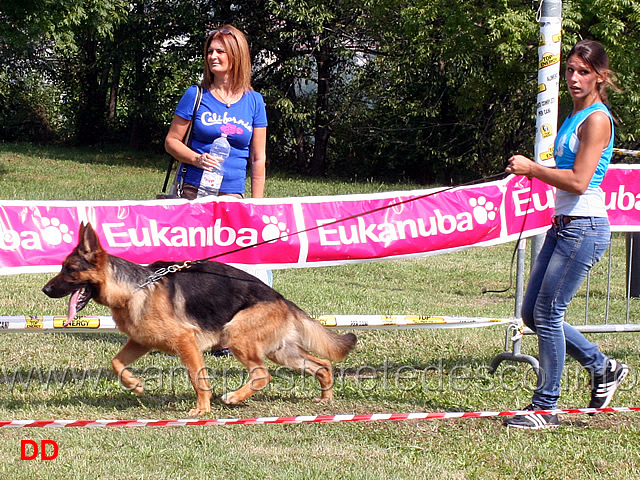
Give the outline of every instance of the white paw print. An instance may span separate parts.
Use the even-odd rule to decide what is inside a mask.
[[[56,218],[50,218],[42,217],[42,224],[43,230],[42,235],[44,240],[49,244],[55,246],[60,245],[63,241],[66,243],[72,243],[73,239],[71,234],[72,234],[67,225],[60,222],[60,220]]]
[[[494,220],[496,217],[496,208],[492,201],[487,201],[484,196],[481,196],[477,198],[471,198],[469,202],[471,207],[474,207],[472,212],[474,218],[478,224],[485,224],[489,220]]]
[[[283,222],[278,222],[278,219],[274,216],[263,215],[262,219],[265,224],[265,226],[262,232],[262,239],[268,243],[272,243],[280,239],[284,241],[288,241],[288,233],[286,229],[286,224]]]

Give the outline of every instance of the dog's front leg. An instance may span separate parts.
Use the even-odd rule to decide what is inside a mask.
[[[143,394],[144,390],[143,384],[139,379],[135,377],[127,367],[150,350],[148,348],[130,339],[129,339],[122,349],[112,360],[112,366],[121,383],[128,389],[139,395]]]

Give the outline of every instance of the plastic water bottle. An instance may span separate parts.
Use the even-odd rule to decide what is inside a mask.
[[[217,195],[219,191],[224,174],[224,162],[229,156],[231,147],[226,137],[226,134],[222,134],[222,136],[214,140],[209,153],[218,160],[219,166],[209,171],[204,170],[200,183],[197,196],[200,197],[211,195]]]

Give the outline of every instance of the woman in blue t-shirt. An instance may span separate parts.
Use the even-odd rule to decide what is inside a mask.
[[[266,137],[267,119],[264,98],[252,89],[250,53],[244,33],[229,25],[225,26],[210,33],[205,43],[204,56],[204,74],[201,86],[203,91],[202,98],[196,117],[192,119],[197,90],[195,85],[189,88],[178,103],[173,120],[165,140],[165,150],[185,166],[179,173],[179,179],[182,183],[181,197],[194,200],[198,195],[198,189],[204,170],[218,166],[217,160],[209,154],[212,142],[224,133],[231,146],[231,152],[224,164],[224,177],[218,195],[231,195],[244,198],[247,164],[251,172],[251,198],[262,198],[264,194],[266,163]],[[193,121],[193,134],[190,148],[183,143],[183,138]]]
[[[566,353],[570,355],[589,371],[592,380],[590,408],[604,408],[609,404],[616,390],[629,371],[628,366],[607,357],[564,319],[568,305],[593,265],[600,259],[610,244],[610,230],[601,184],[612,156],[614,133],[614,122],[607,106],[606,87],[613,84],[607,55],[601,44],[587,39],[576,44],[566,58],[566,81],[573,103],[573,110],[558,132],[554,152],[556,168],[545,167],[521,155],[515,155],[509,159],[508,173],[536,178],[556,188],[555,216],[532,270],[522,306],[523,321],[538,336],[539,362],[538,382],[530,405],[524,408],[532,413],[507,419],[504,424],[511,427],[538,429],[558,426],[558,415],[533,413],[537,410],[556,410]]]

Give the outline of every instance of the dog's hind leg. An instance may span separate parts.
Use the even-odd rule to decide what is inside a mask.
[[[320,383],[321,395],[313,400],[320,402],[328,402],[332,400],[333,396],[333,379],[331,362],[314,356],[295,344],[288,344],[272,353],[267,355],[269,359],[283,366],[302,372],[306,373],[316,379]]]
[[[197,399],[197,404],[195,409],[190,410],[189,415],[196,416],[211,412],[211,388],[209,382],[203,357],[192,335],[186,335],[175,343],[176,352],[181,359],[188,372],[190,380],[196,393]]]
[[[266,387],[271,382],[271,376],[261,357],[257,355],[232,347],[231,349],[233,356],[245,366],[249,373],[249,378],[247,383],[238,390],[224,394],[220,399],[226,404],[231,405],[235,405],[245,400],[249,397]]]
[[[127,367],[150,350],[150,349],[130,339],[112,360],[112,367],[120,382],[128,389],[139,395],[143,394],[144,390],[143,384],[139,379],[135,377]]]
[[[259,304],[238,313],[225,327],[224,334],[228,345],[235,359],[242,363],[249,372],[249,378],[247,383],[236,391],[226,393],[220,398],[224,403],[230,405],[238,404],[267,386],[271,380],[271,376],[267,368],[264,364],[264,352],[267,345],[273,342],[274,331],[272,320],[270,320],[272,309],[269,305]],[[282,316],[272,315],[278,317]]]

